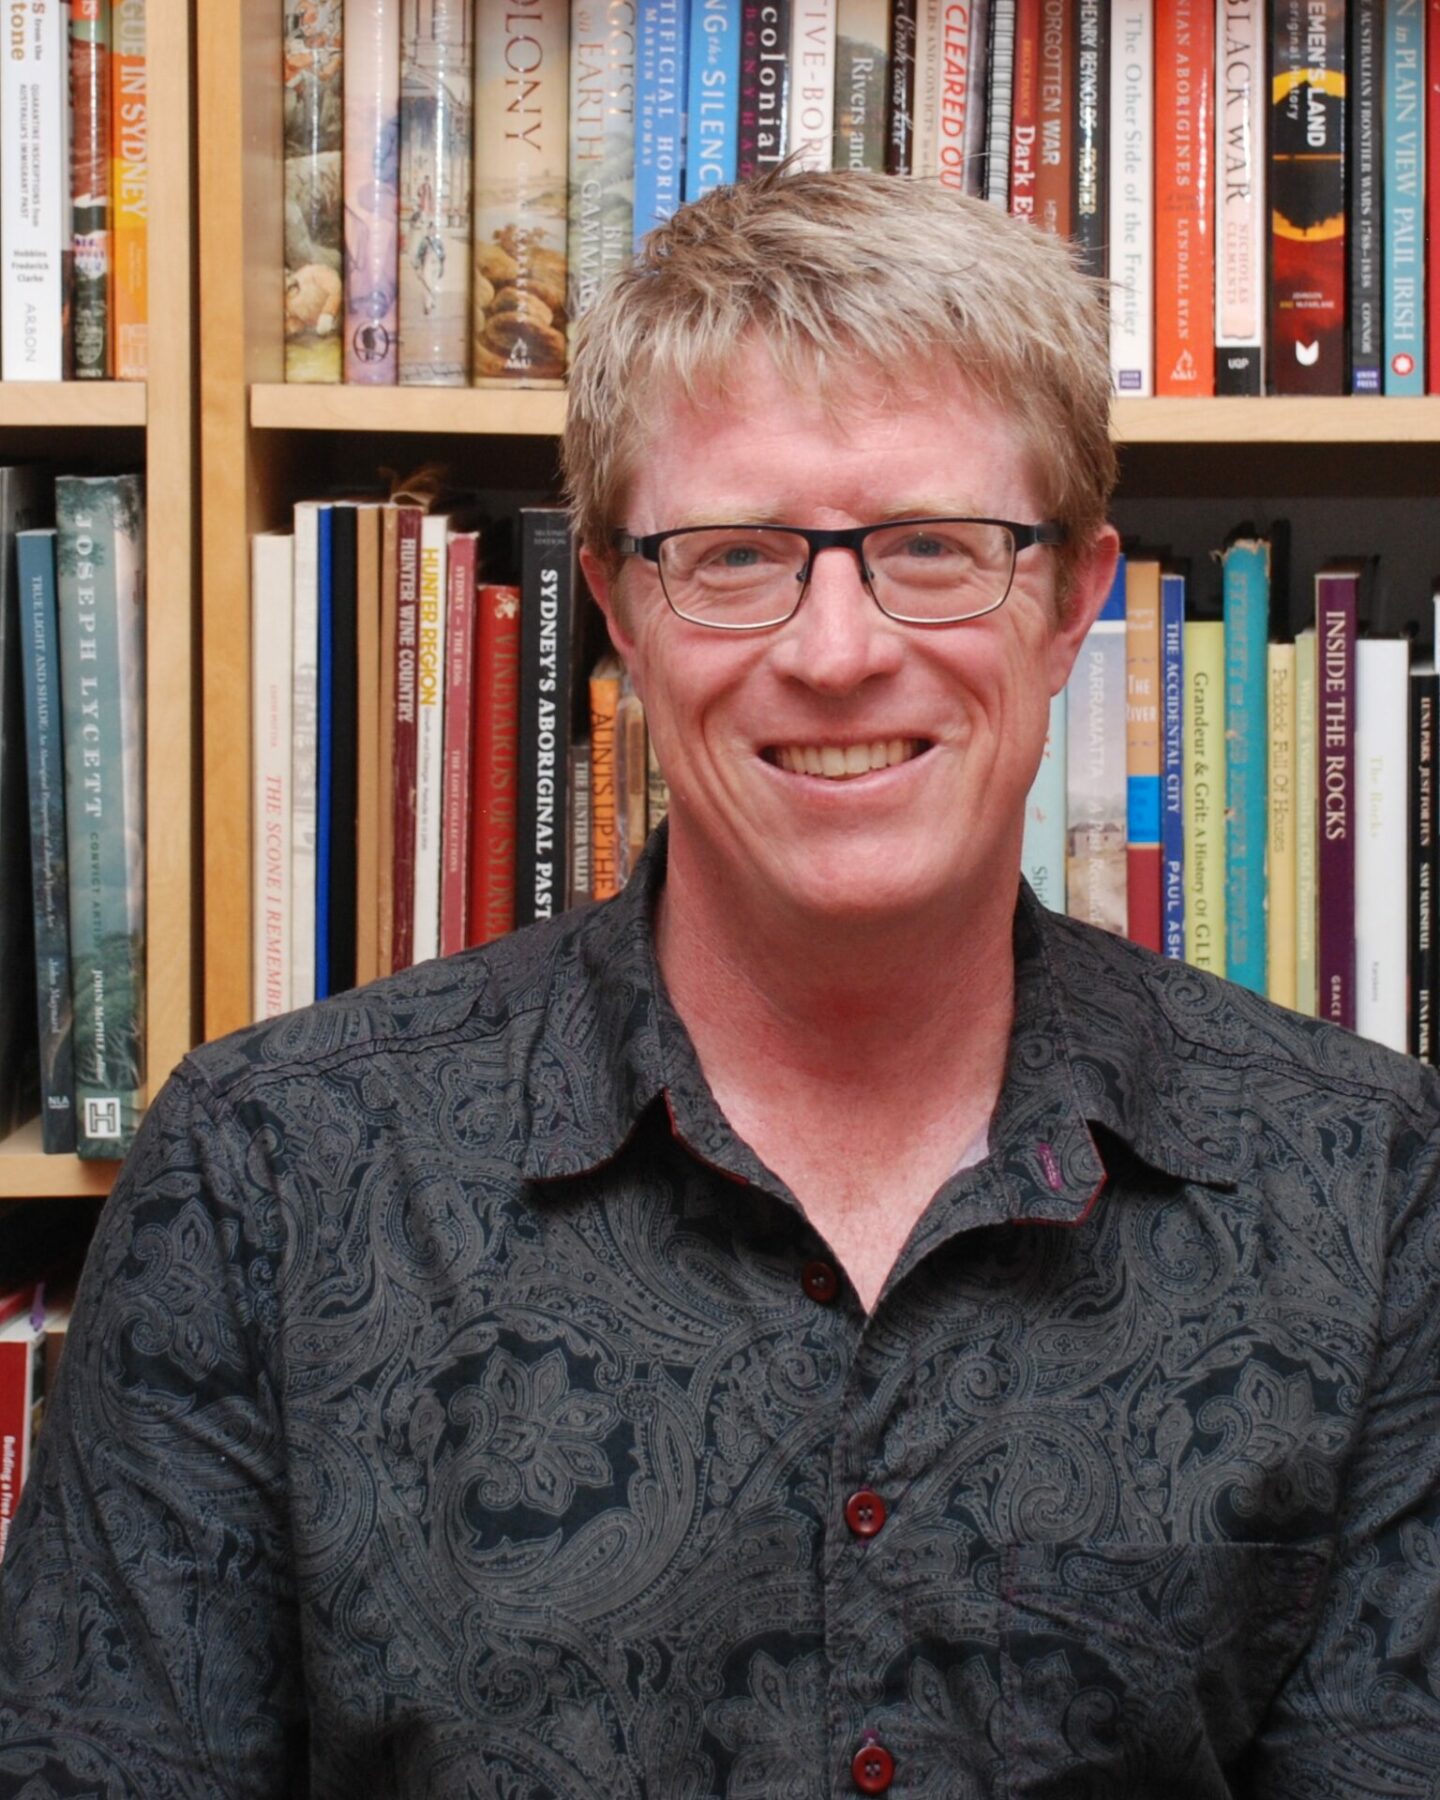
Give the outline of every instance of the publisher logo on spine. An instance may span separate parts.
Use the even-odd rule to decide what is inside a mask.
[[[84,1130],[86,1135],[93,1138],[107,1140],[118,1140],[122,1134],[120,1101],[118,1097],[90,1098],[84,1099]]]

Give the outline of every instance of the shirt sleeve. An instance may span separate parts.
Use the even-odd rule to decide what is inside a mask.
[[[280,1411],[266,1355],[274,1338],[278,1219],[262,1165],[194,1073],[180,1072],[151,1107],[103,1214],[84,1271],[60,1372],[0,1573],[0,1794],[173,1797],[278,1795],[303,1792],[304,1749],[296,1604],[289,1556]]]
[[[1251,1779],[1237,1791],[1258,1800],[1302,1800],[1322,1796],[1346,1800],[1440,1795],[1440,1406],[1440,1144],[1433,1136],[1422,1158],[1423,1170],[1388,1231],[1380,1305],[1381,1332],[1359,1445],[1348,1479],[1337,1549],[1317,1633],[1269,1712],[1255,1750]],[[1378,1229],[1386,1228],[1377,1196]]]

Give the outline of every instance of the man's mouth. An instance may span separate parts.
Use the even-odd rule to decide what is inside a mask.
[[[894,738],[844,746],[790,744],[771,746],[765,752],[765,758],[786,772],[837,780],[849,780],[910,761],[929,747],[928,740],[916,738]]]

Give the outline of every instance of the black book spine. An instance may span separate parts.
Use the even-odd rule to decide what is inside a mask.
[[[356,881],[358,677],[357,615],[357,513],[354,505],[336,504],[332,517],[332,771],[330,793],[329,992],[336,993],[354,986],[356,978]]]
[[[1085,272],[1102,280],[1109,274],[1106,238],[1108,209],[1109,13],[1105,0],[1079,0],[1076,37],[1076,105],[1073,234]]]
[[[1436,1008],[1440,995],[1440,945],[1436,936],[1436,885],[1440,870],[1440,848],[1437,844],[1436,795],[1436,727],[1440,701],[1440,675],[1433,670],[1412,672],[1410,731],[1411,788],[1410,795],[1409,843],[1411,892],[1409,965],[1410,978],[1409,1051],[1427,1063],[1437,1064]]]
[[[787,154],[790,70],[791,0],[774,0],[760,7],[756,112],[755,173],[763,173],[778,166]]]
[[[566,794],[571,726],[572,660],[572,616],[575,603],[572,542],[565,510],[557,508],[521,508],[521,625],[515,881],[516,887],[515,925],[519,927],[554,916],[565,907],[568,894],[568,810]]]
[[[1382,390],[1383,334],[1383,274],[1382,145],[1380,104],[1381,0],[1349,0],[1349,172],[1347,200],[1349,387],[1356,394],[1379,394]]]
[[[912,172],[913,150],[915,56],[917,0],[892,0],[890,20],[890,59],[885,149],[885,171],[894,175],[908,175]]]

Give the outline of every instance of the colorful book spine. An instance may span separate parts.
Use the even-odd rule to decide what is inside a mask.
[[[1272,12],[1269,183],[1271,376],[1275,392],[1340,395],[1346,391],[1345,131],[1346,127],[1345,0],[1279,0]]]
[[[397,971],[410,967],[415,958],[414,898],[415,883],[418,731],[418,665],[422,508],[406,505],[398,508],[394,758],[392,771],[393,913],[391,965]]]
[[[315,946],[316,942],[318,743],[319,549],[322,502],[299,502],[293,509],[292,779],[291,902],[293,922],[291,957],[291,1007],[307,1005],[316,998]]]
[[[917,149],[916,173],[937,173],[942,184],[959,192],[983,194],[985,182],[985,53],[988,7],[974,0],[970,4],[935,7],[936,21],[927,21],[920,33],[917,55],[917,84],[935,92],[933,140],[928,126],[922,135],[929,148]],[[922,103],[928,112],[931,102],[922,95]]]
[[[719,187],[733,184],[737,177],[740,114],[741,40],[741,0],[689,0],[688,45],[688,78],[684,191],[686,200],[697,199]]]
[[[1108,0],[1077,0],[1075,16],[1075,67],[1074,182],[1072,200],[1072,232],[1085,272],[1102,279],[1107,275],[1108,85]]]
[[[1226,791],[1225,680],[1224,623],[1215,619],[1189,619],[1184,625],[1186,797],[1184,853],[1186,892],[1186,960],[1197,967],[1222,976],[1226,970],[1225,795]]]
[[[48,1155],[75,1151],[72,976],[70,950],[64,767],[61,726],[55,531],[31,528],[17,535],[21,667],[24,697],[37,1000],[42,1147]]]
[[[1318,1013],[1318,904],[1319,873],[1317,636],[1312,626],[1296,634],[1296,692],[1295,827],[1296,849],[1296,1010],[1312,1018]]]
[[[1317,883],[1318,908],[1317,973],[1319,1015],[1353,1030],[1355,1025],[1355,848],[1354,797],[1355,651],[1357,627],[1358,576],[1350,570],[1322,570],[1316,577],[1318,788],[1319,825]]]
[[[886,103],[889,81],[890,0],[838,0],[835,142],[835,167],[843,169],[868,169],[882,173],[885,167]]]
[[[1163,949],[1163,885],[1161,831],[1163,784],[1162,717],[1161,576],[1159,562],[1131,556],[1126,563],[1127,933],[1133,941],[1159,952]]]
[[[1036,181],[1039,159],[1039,85],[1042,0],[1018,0],[1015,16],[1014,74],[1010,120],[1009,173],[1009,210],[1017,216],[1034,219],[1036,210]]]
[[[989,39],[987,50],[987,99],[983,177],[983,198],[1003,210],[1009,210],[1011,172],[1010,157],[1015,90],[1016,0],[990,0]]]
[[[69,260],[68,181],[64,175],[67,146],[68,39],[60,8],[52,5],[11,9],[9,52],[0,75],[0,266],[3,270],[4,305],[0,309],[0,372],[5,380],[60,380],[65,372],[64,315],[66,268]]]
[[[1154,92],[1153,69],[1154,0],[1115,0],[1110,17],[1110,132],[1111,162],[1109,197],[1110,339],[1112,374],[1117,393],[1127,397],[1150,396],[1154,390]]]
[[[943,65],[942,25],[943,0],[917,0],[914,51],[913,95],[911,115],[911,174],[928,179],[939,175],[941,136],[941,73]],[[963,141],[958,155],[963,169]]]
[[[516,887],[515,876],[520,623],[520,590],[500,583],[481,586],[478,599],[475,729],[475,797],[471,849],[470,907],[467,942],[484,943],[511,930],[514,924]]]
[[[402,0],[400,93],[398,379],[405,385],[464,386],[469,375],[473,137],[474,41],[470,0]]]
[[[311,0],[310,4],[284,9],[284,153],[285,375],[288,382],[337,382],[341,379],[344,314],[344,274],[342,157],[344,143],[342,0]]]
[[[1407,833],[1409,732],[1409,645],[1405,639],[1362,639],[1356,644],[1355,735],[1356,792],[1355,929],[1356,993],[1355,1029],[1363,1036],[1404,1053],[1408,1048],[1408,969],[1404,951],[1409,946]]]
[[[1248,0],[1216,0],[1217,61],[1224,74],[1217,82],[1216,131],[1216,392],[1223,395],[1260,395],[1264,388],[1266,208],[1265,175],[1265,42],[1262,13]]]
[[[1410,859],[1409,962],[1410,992],[1408,1052],[1431,1064],[1437,1062],[1436,1009],[1440,994],[1440,941],[1437,937],[1436,893],[1440,866],[1440,836],[1437,832],[1436,733],[1440,718],[1440,676],[1432,663],[1411,671],[1409,778],[1409,853]]]
[[[1127,777],[1125,738],[1114,726],[1126,713],[1126,569],[1121,557],[1107,602],[1084,640],[1067,685],[1067,840],[1066,901],[1069,914],[1122,936],[1127,928],[1127,880],[1126,857]]]
[[[252,1013],[256,1019],[272,1018],[290,1010],[292,931],[292,757],[294,542],[292,534],[258,533],[251,539]]]
[[[413,934],[412,958],[417,964],[439,955],[440,897],[443,829],[445,646],[447,580],[446,551],[449,522],[444,514],[426,514],[421,529],[416,667],[416,796]]]
[[[377,646],[378,780],[376,835],[376,974],[382,978],[393,974],[395,893],[394,884],[395,840],[394,781],[396,720],[399,506],[393,499],[381,507],[381,538],[379,552],[379,640]]]
[[[1185,959],[1185,873],[1184,850],[1185,810],[1184,659],[1184,621],[1186,577],[1178,571],[1163,571],[1161,578],[1161,615],[1162,799],[1161,824],[1162,886],[1162,951],[1168,958]]]
[[[1426,364],[1426,394],[1440,394],[1440,335],[1440,172],[1432,168],[1440,141],[1440,0],[1426,0],[1425,49],[1425,119],[1426,167],[1424,188],[1426,341],[1430,349]]]
[[[1039,143],[1034,216],[1043,229],[1066,238],[1071,234],[1075,188],[1074,149],[1076,76],[1075,15],[1069,0],[1041,0],[1038,79]]]
[[[4,1554],[31,1464],[33,1449],[33,1429],[37,1408],[36,1392],[41,1362],[42,1338],[28,1312],[0,1327],[0,1560]]]
[[[634,244],[637,251],[646,233],[671,216],[684,199],[687,56],[686,33],[688,18],[686,0],[650,0],[640,8],[637,61],[636,144],[634,211]],[[747,36],[742,47],[741,79],[758,71],[758,17],[751,19],[747,8]],[[753,92],[748,130],[753,141]],[[740,119],[742,148],[748,121]]]
[[[1296,953],[1297,883],[1295,785],[1297,747],[1295,697],[1296,650],[1294,643],[1271,643],[1267,655],[1267,703],[1269,726],[1269,765],[1266,866],[1267,885],[1266,994],[1274,1002],[1292,1008],[1296,1005]]]
[[[1347,91],[1349,117],[1346,234],[1349,257],[1348,318],[1350,392],[1377,395],[1382,389],[1383,355],[1383,252],[1380,0],[1349,0]]]
[[[629,260],[634,239],[635,93],[633,6],[626,0],[573,0],[570,15],[569,309],[570,330],[593,303],[605,281]],[[699,52],[692,43],[689,60],[693,64]],[[687,157],[694,133],[687,130]]]
[[[573,552],[567,517],[559,507],[520,509],[522,583],[516,855],[516,925],[521,926],[557,915],[569,893],[566,777],[571,730],[572,654],[570,635],[574,589]]]
[[[70,180],[73,260],[71,324],[73,372],[77,379],[110,379],[110,300],[112,277],[110,214],[110,0],[70,0]]]
[[[1063,688],[1051,699],[1048,725],[1041,760],[1027,797],[1022,850],[1022,873],[1042,904],[1059,913],[1066,912],[1065,862],[1067,810],[1066,744],[1067,732],[1067,693]]]
[[[885,153],[885,172],[895,175],[910,175],[913,169],[913,156],[918,0],[892,0],[890,36],[890,67],[887,102]]]
[[[474,732],[473,726],[478,535],[475,531],[451,532],[447,547],[447,613],[445,627],[445,661],[442,856],[440,912],[440,955],[452,954],[466,947],[469,904],[470,861],[468,836],[473,810]]]
[[[1214,308],[1214,131],[1215,89],[1213,0],[1168,0],[1155,11],[1155,393],[1162,395],[1212,395],[1215,381]]]
[[[1425,136],[1424,129],[1425,9],[1421,0],[1388,0],[1381,10],[1384,103],[1382,109],[1384,272],[1384,394],[1420,396],[1425,392],[1424,198]]]
[[[837,0],[792,0],[790,51],[791,82],[788,150],[797,168],[826,171],[832,167],[837,39]]]
[[[619,659],[612,653],[603,657],[589,676],[590,807],[591,877],[588,897],[598,901],[611,899],[620,889],[618,852],[616,758],[616,719],[623,673]]]
[[[344,328],[343,372],[346,383],[392,386],[398,379],[399,308],[400,0],[348,0],[344,8],[343,64]]]
[[[1225,850],[1227,947],[1226,972],[1229,978],[1259,994],[1266,991],[1265,855],[1268,799],[1266,672],[1269,619],[1270,546],[1266,539],[1242,538],[1228,545],[1222,556],[1225,654],[1226,784]]]
[[[112,193],[113,215],[112,247],[111,366],[115,379],[144,381],[148,373],[148,236],[149,186],[147,38],[147,0],[112,0]]]
[[[127,1151],[139,1123],[145,1084],[144,580],[144,512],[140,477],[124,475],[93,478],[62,476],[55,483],[62,698],[64,722],[78,1152],[82,1157],[115,1158]]]

